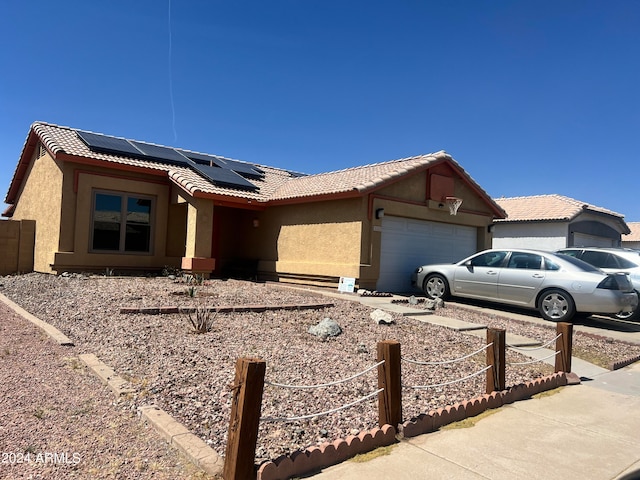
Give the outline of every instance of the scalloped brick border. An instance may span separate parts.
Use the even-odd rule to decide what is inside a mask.
[[[358,454],[368,452],[380,447],[390,445],[396,442],[396,429],[389,424],[382,427],[363,432],[356,436],[351,435],[343,439],[338,439],[333,442],[326,442],[318,446],[309,447],[305,450],[299,450],[289,455],[284,455],[274,460],[268,461],[260,465],[257,474],[257,480],[284,480],[291,477],[304,474],[342,462]]]
[[[637,355],[620,361],[614,362],[610,365],[610,370],[614,371],[625,367],[634,363],[638,361],[640,361],[640,355]]]
[[[506,390],[493,392],[476,398],[432,411],[427,414],[422,414],[401,424],[399,428],[401,436],[407,438],[436,431],[443,426],[477,415],[489,409],[494,409],[511,403],[529,398],[538,393],[573,383],[563,371],[544,377],[532,380],[525,383],[516,385]]]

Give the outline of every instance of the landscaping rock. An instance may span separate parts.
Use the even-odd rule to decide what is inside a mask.
[[[395,323],[391,314],[380,309],[378,309],[370,313],[371,318],[373,319],[376,324],[384,324],[389,325]]]
[[[444,302],[441,298],[438,298],[434,299],[427,299],[425,305],[426,309],[434,311],[439,308],[445,307],[444,306]]]
[[[335,337],[341,334],[342,330],[336,321],[330,318],[324,318],[321,322],[308,328],[308,333],[312,334],[312,335],[324,338],[331,337]]]

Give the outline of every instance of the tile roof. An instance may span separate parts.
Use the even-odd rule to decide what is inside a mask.
[[[198,193],[213,194],[250,199],[260,201],[266,201],[271,192],[286,180],[291,178],[291,173],[287,171],[264,166],[260,166],[265,172],[265,179],[253,182],[260,187],[257,192],[216,186],[187,167],[174,165],[113,154],[92,151],[76,134],[76,129],[38,122],[33,125],[33,129],[51,153],[55,155],[61,152],[70,155],[88,158],[126,166],[165,171],[170,179],[181,186],[192,195]]]
[[[624,219],[623,215],[604,208],[592,205],[564,196],[556,194],[549,194],[547,195],[540,195],[493,199],[507,212],[507,218],[496,221],[505,222],[548,221],[569,221],[573,219],[581,213],[587,211],[601,213]]]
[[[250,181],[260,188],[255,192],[216,185],[187,166],[180,166],[121,155],[93,151],[77,136],[77,129],[36,121],[32,126],[32,130],[54,156],[61,154],[111,163],[126,167],[134,167],[164,172],[171,181],[185,189],[189,194],[217,195],[260,202],[281,202],[344,194],[357,196],[441,161],[448,161],[458,172],[491,205],[498,216],[502,216],[504,212],[452,157],[443,151],[434,153],[314,175],[304,175],[282,169],[261,165],[257,165],[264,173],[264,178]],[[5,202],[13,204],[26,169],[26,163],[30,160],[24,156],[28,145],[32,148],[35,142],[30,133],[23,149],[22,155],[9,189]]]
[[[351,192],[364,192],[377,187],[391,180],[411,173],[440,160],[447,159],[454,162],[452,158],[442,151],[434,154],[424,155],[374,164],[361,166],[330,172],[301,177],[290,180],[278,188],[270,199],[275,200]]]
[[[631,233],[627,234],[622,237],[622,241],[627,241],[640,242],[640,222],[627,222],[627,224],[631,232]]]

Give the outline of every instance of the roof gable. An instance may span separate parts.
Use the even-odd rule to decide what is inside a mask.
[[[527,196],[496,199],[496,202],[507,212],[507,218],[499,221],[506,222],[543,221],[571,221],[582,213],[587,211],[596,213],[600,213],[616,217],[623,218],[623,215],[604,208],[592,205],[581,201],[557,194],[549,194],[545,195]]]

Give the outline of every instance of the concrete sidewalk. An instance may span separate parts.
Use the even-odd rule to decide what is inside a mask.
[[[640,362],[623,369],[598,375],[594,378],[579,385],[563,387],[549,395],[518,402],[499,408],[472,427],[454,430],[444,430],[404,440],[392,447],[391,453],[363,463],[347,462],[327,468],[312,477],[316,480],[329,479],[333,480],[440,479],[524,479],[539,478],[564,480],[574,478],[600,480],[640,478]]]
[[[581,377],[583,383],[565,387],[533,399],[516,402],[497,409],[470,428],[444,430],[404,440],[393,446],[390,454],[376,457],[362,464],[351,460],[323,470],[311,477],[318,480],[381,480],[491,479],[495,480],[543,478],[548,479],[640,479],[640,362],[613,372],[572,357],[572,371]],[[392,303],[389,297],[360,297],[361,303],[475,335],[485,335],[483,326],[430,314],[406,304]],[[542,349],[527,354],[543,358],[553,351]],[[516,341],[527,343],[528,339],[520,338]]]

